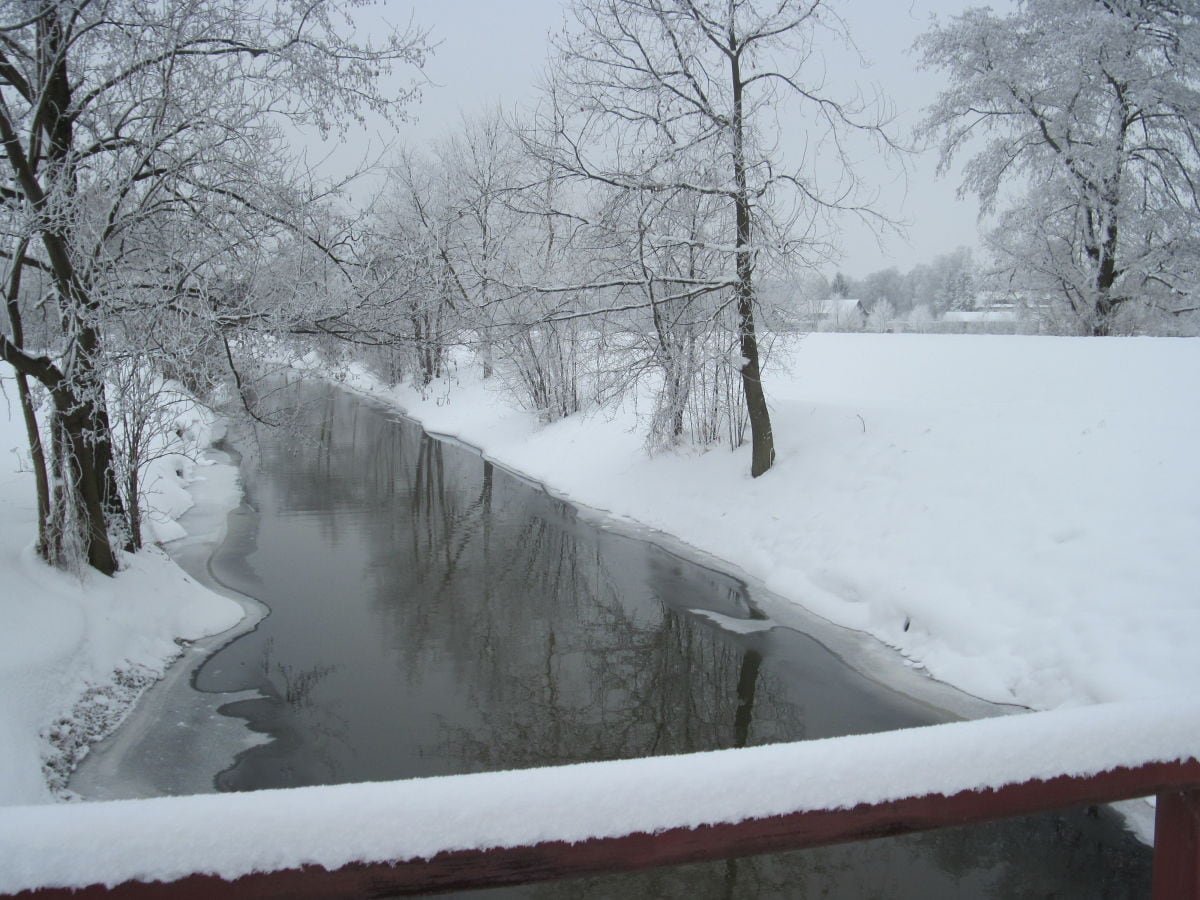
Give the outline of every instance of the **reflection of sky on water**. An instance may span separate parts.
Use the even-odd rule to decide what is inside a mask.
[[[236,524],[215,563],[218,574],[260,597],[273,611],[259,627],[213,658],[198,677],[203,689],[260,689],[268,699],[239,702],[229,708],[274,738],[217,778],[223,790],[374,780],[683,752],[896,728],[932,721],[929,706],[905,698],[848,668],[816,641],[788,628],[744,630],[736,624],[760,616],[739,581],[578,519],[571,507],[491,467],[473,453],[435,441],[332,388],[308,388],[309,438],[269,431],[258,435],[259,471],[246,478],[253,515]],[[1138,896],[1121,885],[1126,860],[1141,882],[1149,855],[1130,843],[1114,846],[1113,827],[1076,816],[1069,827],[1052,818],[731,863],[573,885],[572,893],[683,896],[798,896],[797,884],[838,896],[1100,896]]]

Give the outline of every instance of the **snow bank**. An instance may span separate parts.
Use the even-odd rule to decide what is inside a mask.
[[[229,628],[242,618],[242,607],[195,584],[156,546],[125,558],[122,569],[113,579],[88,571],[78,576],[46,567],[31,548],[36,531],[36,496],[26,460],[25,436],[13,384],[7,380],[1,385],[9,399],[0,418],[0,559],[0,771],[0,804],[37,803],[53,800],[47,777],[60,787],[70,767],[90,742],[115,726],[137,694],[181,652],[177,640],[191,640]],[[199,451],[219,435],[211,413],[191,402],[179,403],[170,445],[161,446],[145,477],[152,501],[148,511],[155,528],[146,539],[180,534],[175,518],[191,504],[185,486],[201,479],[204,468],[195,461]]]
[[[562,496],[666,532],[731,564],[777,592],[834,622],[875,635],[941,679],[987,699],[1044,708],[1199,691],[1200,659],[1188,636],[1200,633],[1200,586],[1194,556],[1200,541],[1200,424],[1194,392],[1200,381],[1200,339],[821,334],[777,344],[766,380],[779,455],[775,467],[761,479],[750,479],[748,450],[686,450],[646,458],[640,416],[652,408],[649,401],[571,418],[544,428],[462,367],[457,381],[435,385],[424,396],[407,386],[386,390],[360,369],[347,382],[396,404],[432,431],[460,436],[496,461],[540,480]]]
[[[158,386],[153,399],[162,411],[163,427],[150,450],[152,456],[142,476],[142,508],[146,542],[168,542],[182,538],[187,534],[177,520],[194,505],[188,487],[201,477],[199,452],[224,436],[224,427],[211,410],[199,403],[178,385],[168,381]]]
[[[444,850],[521,846],[546,841],[573,841],[770,816],[801,810],[851,808],[858,804],[1000,786],[1065,774],[1086,776],[1118,767],[1193,758],[1200,748],[1200,703],[1114,704],[849,737],[724,751],[406,781],[61,806],[0,808],[0,893],[36,888],[175,879],[194,872],[216,874],[224,878],[309,864],[335,869],[349,863],[428,858]]]

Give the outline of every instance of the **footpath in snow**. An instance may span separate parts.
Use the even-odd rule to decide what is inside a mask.
[[[545,428],[464,363],[453,378],[421,393],[408,386],[385,388],[361,370],[350,371],[349,384],[395,404],[434,432],[456,436],[568,498],[670,534],[735,566],[783,596],[838,624],[870,633],[946,682],[989,700],[1039,708],[1197,693],[1200,688],[1200,660],[1190,637],[1200,632],[1200,581],[1194,555],[1200,543],[1200,418],[1194,392],[1200,381],[1200,339],[1101,339],[995,336],[815,334],[776,346],[766,381],[778,450],[775,467],[762,478],[750,479],[748,450],[687,449],[647,457],[643,443],[650,400],[568,418]]]
[[[89,744],[117,726],[137,696],[182,653],[181,643],[224,631],[243,619],[242,606],[197,584],[155,545],[125,557],[122,570],[111,579],[89,570],[74,574],[49,568],[35,556],[36,498],[27,460],[27,447],[14,384],[7,378],[0,383],[8,402],[0,404],[0,705],[0,806],[49,802]],[[240,495],[231,467],[206,482],[208,468],[198,463],[200,452],[220,436],[212,414],[180,394],[173,445],[160,448],[143,477],[149,497],[146,541],[171,540],[185,536],[176,519],[193,504],[189,491],[212,489],[223,496],[209,499],[230,509]]]

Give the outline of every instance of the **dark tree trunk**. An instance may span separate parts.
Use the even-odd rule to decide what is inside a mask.
[[[37,553],[44,558],[48,558],[49,550],[48,526],[51,509],[48,470],[35,408],[26,373],[18,370],[16,376],[17,389],[29,445],[31,462],[35,477],[38,517]],[[19,303],[19,299],[23,270],[23,260],[28,249],[29,239],[19,241],[14,252],[10,279],[6,288],[6,303],[12,342],[17,348],[24,349],[23,323]]]
[[[14,367],[20,375],[35,378],[50,391],[54,406],[50,426],[53,442],[53,463],[56,483],[54,489],[47,483],[48,512],[44,526],[47,538],[46,551],[50,559],[62,559],[60,551],[65,548],[63,531],[77,518],[84,523],[82,537],[88,562],[103,573],[111,575],[117,567],[108,532],[102,497],[103,476],[95,467],[94,443],[90,438],[89,408],[76,393],[63,374],[47,357],[31,357],[0,333],[0,358]],[[31,419],[27,414],[26,423],[30,428]],[[31,424],[36,430],[36,419]]]
[[[112,575],[117,570],[117,562],[108,534],[102,499],[102,477],[95,467],[93,449],[87,435],[88,423],[86,414],[79,403],[65,391],[57,391],[55,397],[54,428],[60,436],[57,442],[60,457],[58,464],[60,477],[70,481],[70,490],[64,487],[61,498],[66,502],[75,503],[82,514],[87,561],[90,566],[107,575]],[[65,536],[60,529],[57,539]]]
[[[36,378],[52,392],[55,410],[50,428],[55,437],[56,473],[62,480],[51,498],[51,519],[60,514],[52,507],[59,500],[80,505],[61,520],[69,525],[76,513],[84,523],[86,554],[89,564],[108,575],[116,571],[116,561],[107,533],[106,504],[117,521],[123,522],[112,460],[108,417],[104,405],[101,376],[95,371],[100,334],[87,318],[95,309],[72,261],[67,222],[56,212],[40,178],[48,180],[65,199],[74,199],[75,189],[71,160],[74,127],[70,116],[71,88],[59,5],[47,2],[37,7],[40,63],[47,71],[44,94],[32,127],[44,137],[45,171],[38,173],[38,159],[27,155],[7,114],[0,115],[0,137],[17,185],[37,217],[40,235],[66,319],[70,371],[59,370],[47,357],[31,358],[18,344],[0,339],[1,356],[23,374]],[[51,525],[50,541],[61,541],[63,534],[55,534]]]
[[[140,489],[139,478],[139,464],[137,458],[130,458],[128,462],[128,489],[129,507],[127,516],[129,533],[126,549],[133,553],[142,547],[141,519],[138,498]]]
[[[1112,320],[1119,302],[1112,296],[1117,278],[1117,267],[1116,263],[1118,236],[1118,227],[1114,220],[1106,225],[1104,240],[1099,252],[1099,263],[1096,281],[1097,298],[1092,330],[1093,336],[1107,336],[1111,334]]]
[[[49,558],[50,547],[48,530],[51,512],[51,502],[46,455],[42,444],[41,435],[32,396],[26,375],[17,372],[16,378],[19,400],[21,406],[28,439],[32,466],[35,477],[38,517],[37,553],[45,559]]]
[[[96,474],[102,512],[108,525],[119,530],[128,530],[129,525],[116,472],[111,434],[111,424],[106,405],[103,376],[96,371],[96,360],[99,354],[100,338],[98,329],[81,324],[73,343],[80,349],[73,379],[78,387],[80,408],[84,421],[86,445],[91,456],[90,467]]]
[[[735,191],[737,306],[742,361],[741,378],[751,430],[752,453],[751,476],[758,477],[770,469],[775,457],[772,428],[767,404],[761,381],[761,368],[755,327],[752,246],[752,214],[747,183],[744,154],[743,83],[741,79],[739,57],[735,52],[731,57],[733,97],[733,113],[732,130]],[[730,48],[735,47],[734,36],[730,34]]]

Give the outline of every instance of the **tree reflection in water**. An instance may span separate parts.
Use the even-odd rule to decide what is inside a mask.
[[[267,698],[236,704],[236,712],[276,739],[245,754],[218,782],[225,789],[385,779],[697,751],[901,727],[933,721],[937,713],[858,674],[808,636],[782,628],[735,633],[689,611],[698,608],[740,620],[759,616],[745,586],[735,579],[581,520],[572,507],[506,474],[472,453],[432,438],[333,388],[304,387],[311,422],[307,439],[263,431],[259,470],[245,474],[254,514],[233,522],[230,539],[214,562],[222,579],[263,599],[273,612],[258,628],[213,657],[198,679],[203,688],[260,687]],[[768,896],[890,897],[1138,896],[1146,882],[1148,855],[1103,819],[1071,815],[808,851],[507,891],[498,894],[695,897]]]

